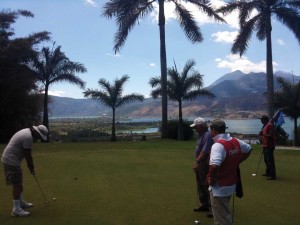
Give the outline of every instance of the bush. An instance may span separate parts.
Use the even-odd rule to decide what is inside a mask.
[[[51,131],[51,140],[55,142],[73,142],[92,141],[100,141],[104,139],[107,139],[110,135],[110,134],[103,132],[95,130],[89,129],[80,129],[76,130],[70,130],[67,132],[63,133],[55,131]]]
[[[178,121],[176,120],[171,120],[169,121],[168,122],[168,129],[167,138],[178,140]],[[190,122],[185,120],[183,122],[183,140],[188,140],[192,138],[194,134],[194,132],[190,127]],[[161,126],[160,128],[160,133],[161,131]]]
[[[289,136],[281,126],[280,126],[276,128],[276,144],[279,145],[288,145],[288,140]]]

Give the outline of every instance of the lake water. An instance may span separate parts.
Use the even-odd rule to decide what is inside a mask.
[[[240,119],[238,120],[224,120],[227,126],[228,127],[227,132],[234,133],[234,132],[244,134],[258,134],[260,130],[262,127],[261,121],[258,119]],[[288,118],[284,118],[285,122],[282,126],[282,127],[289,135],[289,139],[293,139],[293,121],[292,121]],[[122,122],[157,122],[161,121],[161,118],[135,118],[137,119],[132,119],[124,121],[119,121]],[[149,133],[158,132],[158,128],[148,128],[144,130],[134,131],[131,132],[135,133]],[[188,120],[192,121],[192,119],[190,120],[191,119]]]

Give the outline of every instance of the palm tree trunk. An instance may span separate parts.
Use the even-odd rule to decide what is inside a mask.
[[[112,142],[116,141],[116,137],[115,126],[115,108],[113,108],[113,114],[112,121],[112,125],[111,140]]]
[[[270,16],[267,16],[266,27],[266,49],[267,53],[266,58],[266,73],[267,83],[268,103],[268,113],[270,119],[273,116],[274,112],[274,88],[273,77],[272,50],[272,43],[271,34],[272,30],[271,21],[271,13]]]
[[[45,86],[44,102],[43,118],[43,125],[47,127],[50,134],[49,126],[48,113],[48,92],[49,86],[47,83]],[[49,139],[49,134],[47,135],[47,139],[46,141],[42,140],[42,142],[47,142],[51,141]]]
[[[178,140],[183,140],[183,126],[182,111],[182,103],[183,102],[179,101],[179,114],[178,129]]]
[[[299,142],[298,144],[298,136],[297,132],[298,134],[297,129],[297,117],[295,117],[294,120],[294,146],[298,146]]]
[[[166,54],[165,33],[165,25],[164,4],[164,0],[159,0],[159,21],[160,41],[160,55],[161,71],[161,75],[162,103],[162,121],[161,138],[167,138],[167,128],[168,112],[167,85],[167,61]]]

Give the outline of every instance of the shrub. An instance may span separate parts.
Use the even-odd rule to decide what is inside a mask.
[[[168,129],[167,138],[178,140],[178,121],[176,120],[169,120],[168,123]],[[188,140],[192,138],[194,134],[194,132],[190,127],[190,122],[185,120],[183,122],[183,138],[184,140]],[[161,131],[161,126],[160,128],[160,133]]]

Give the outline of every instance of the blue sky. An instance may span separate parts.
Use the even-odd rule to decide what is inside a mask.
[[[86,82],[86,88],[97,89],[99,78],[104,78],[111,82],[125,74],[131,77],[124,87],[124,94],[133,93],[142,94],[148,98],[151,90],[149,83],[150,78],[159,76],[160,72],[159,37],[159,29],[157,23],[157,10],[137,24],[129,34],[124,46],[117,55],[113,50],[113,43],[116,26],[114,20],[109,20],[101,15],[102,7],[107,0],[0,0],[1,9],[25,9],[30,11],[34,14],[34,18],[26,18],[20,17],[14,25],[16,37],[22,37],[34,32],[47,31],[51,32],[52,42],[55,41],[70,60],[84,64],[88,72],[77,76]],[[188,4],[185,6],[192,11],[204,36],[204,42],[197,44],[193,44],[188,40],[175,17],[172,4],[166,4],[166,40],[168,67],[174,66],[174,59],[178,69],[182,69],[188,59],[194,59],[197,63],[195,68],[203,75],[204,87],[208,86],[216,80],[226,74],[240,69],[243,73],[256,72],[265,72],[265,61],[266,57],[265,42],[259,42],[254,34],[244,56],[232,55],[230,49],[235,36],[239,31],[236,14],[225,17],[227,24],[221,24],[211,20]],[[292,73],[298,76],[300,75],[300,47],[292,32],[273,19],[273,28],[272,38],[273,44],[273,58],[274,72],[279,70]],[[51,94],[64,97],[83,98],[82,89],[68,83],[61,83],[50,86]],[[217,7],[225,3],[218,0],[213,0],[212,4]],[[45,46],[52,46],[51,42],[43,44]]]

